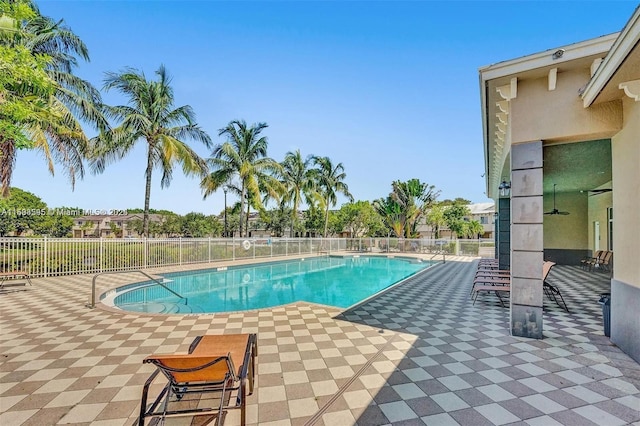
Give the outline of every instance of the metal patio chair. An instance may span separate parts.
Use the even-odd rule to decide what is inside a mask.
[[[236,334],[234,335],[212,335],[198,336],[191,345],[188,354],[164,354],[148,356],[143,362],[154,364],[157,368],[146,382],[143,388],[139,420],[139,425],[143,426],[146,417],[160,417],[162,422],[166,417],[208,415],[217,414],[217,424],[220,425],[223,414],[232,409],[241,409],[241,424],[246,425],[246,396],[253,393],[257,350],[257,334]],[[150,386],[158,376],[162,372],[168,381],[153,403],[147,406],[147,400]],[[201,399],[206,394],[216,394],[217,399],[208,406]],[[196,400],[184,397],[189,395],[196,395]]]

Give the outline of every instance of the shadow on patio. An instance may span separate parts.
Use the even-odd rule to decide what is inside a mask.
[[[530,424],[625,424],[640,421],[640,366],[614,346],[603,335],[601,307],[598,303],[600,293],[609,291],[609,278],[606,274],[582,271],[579,267],[555,266],[547,281],[559,287],[571,311],[567,313],[553,302],[545,299],[544,314],[544,340],[511,337],[508,330],[509,310],[501,307],[496,297],[487,295],[473,306],[469,294],[477,262],[448,262],[411,279],[381,296],[341,314],[336,319],[377,327],[382,335],[392,332],[385,345],[369,358],[367,362],[306,424],[344,424],[350,421],[361,425],[396,424],[505,424],[523,421]]]

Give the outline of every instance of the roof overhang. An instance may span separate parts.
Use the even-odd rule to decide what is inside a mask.
[[[640,51],[640,6],[638,6],[612,46],[609,52],[585,88],[582,94],[583,106],[586,108],[595,103],[608,101],[610,97],[604,92],[607,87],[612,81],[615,75],[626,69],[631,73],[635,71],[636,77],[640,64],[639,55],[632,55],[633,50]],[[616,87],[609,87],[610,91],[617,91],[622,89],[615,84]]]
[[[620,33],[612,34],[548,50],[538,53],[491,65],[482,67],[479,70],[485,163],[486,193],[489,198],[496,199],[499,184],[503,178],[503,169],[510,152],[511,141],[509,124],[510,120],[509,113],[510,100],[517,97],[517,81],[523,79],[532,79],[548,76],[559,68],[588,67],[605,57],[619,37]]]

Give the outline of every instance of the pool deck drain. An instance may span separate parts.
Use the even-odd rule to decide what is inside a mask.
[[[640,425],[640,366],[604,338],[597,296],[608,288],[608,278],[601,273],[589,273],[573,267],[555,267],[550,276],[551,283],[559,286],[572,312],[568,313],[545,300],[545,340],[518,339],[508,335],[508,311],[489,297],[473,306],[468,296],[475,265],[472,258],[457,258],[347,311],[305,303],[245,313],[195,315],[150,315],[84,307],[90,290],[91,276],[72,276],[34,280],[34,286],[24,291],[0,295],[0,425],[47,425],[51,424],[134,425],[143,383],[154,368],[141,362],[148,354],[186,351],[195,335],[258,332],[259,346],[257,389],[248,400],[248,424],[272,425],[427,424],[561,424]],[[239,425],[239,413],[229,412],[224,424]],[[184,424],[179,419],[166,424]]]

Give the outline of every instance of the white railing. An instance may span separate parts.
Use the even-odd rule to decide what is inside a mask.
[[[449,240],[378,238],[263,238],[259,239],[213,238],[175,238],[157,239],[101,238],[97,239],[0,237],[0,272],[23,271],[34,277],[40,277],[133,270],[156,267],[287,256],[329,254],[340,252],[375,253],[399,253],[466,255],[477,256],[483,247],[493,247],[493,240]]]

